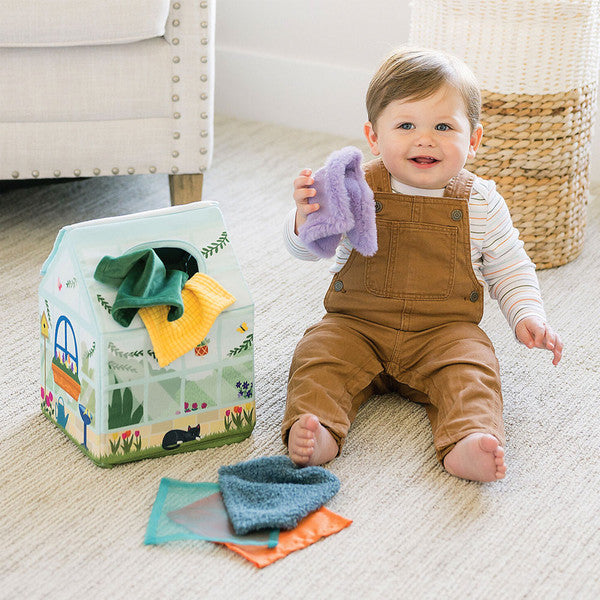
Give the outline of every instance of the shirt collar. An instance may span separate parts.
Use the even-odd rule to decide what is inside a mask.
[[[439,197],[443,197],[445,188],[437,189],[423,189],[410,186],[399,181],[391,176],[391,185],[393,192],[414,196]]]

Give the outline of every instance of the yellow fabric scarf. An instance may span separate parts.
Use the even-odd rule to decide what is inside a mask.
[[[164,367],[196,346],[204,339],[216,319],[221,312],[235,302],[235,298],[216,281],[206,274],[196,272],[186,283],[181,292],[184,309],[183,316],[174,321],[167,321],[169,307],[164,305],[140,308],[139,313],[147,329],[153,345],[154,351],[160,367]]]

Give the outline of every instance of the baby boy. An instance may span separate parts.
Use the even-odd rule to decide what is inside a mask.
[[[372,395],[392,391],[424,405],[431,424],[437,457],[448,473],[473,481],[494,481],[505,477],[504,436],[499,368],[492,343],[479,326],[483,310],[483,283],[496,300],[519,341],[529,347],[551,350],[555,366],[561,359],[563,344],[546,320],[535,270],[512,223],[506,203],[492,181],[482,179],[464,169],[467,160],[474,157],[482,139],[480,119],[481,97],[476,79],[463,62],[441,52],[407,48],[391,55],[373,76],[366,98],[368,120],[363,129],[374,159],[364,166],[366,180],[375,195],[378,252],[369,258],[357,252],[347,237],[341,239],[332,268],[333,278],[324,300],[326,314],[320,322],[309,328],[297,346],[290,369],[286,410],[281,431],[292,460],[300,465],[324,464],[339,454],[360,405]],[[287,249],[299,259],[318,259],[302,244],[297,234],[309,215],[320,208],[311,171],[306,168],[294,182],[295,207],[286,224]]]

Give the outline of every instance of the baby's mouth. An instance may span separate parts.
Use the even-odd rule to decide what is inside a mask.
[[[423,166],[431,165],[435,164],[439,162],[439,160],[429,156],[418,156],[416,157],[410,158],[409,160],[419,165],[425,165]]]

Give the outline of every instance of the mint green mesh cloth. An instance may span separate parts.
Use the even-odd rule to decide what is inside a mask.
[[[247,545],[276,547],[280,530],[274,529],[257,531],[247,535],[236,535],[233,529],[221,498],[219,484],[204,482],[197,483],[186,482],[168,478],[162,478],[146,531],[145,544],[154,545],[176,540],[197,539],[215,542]]]

